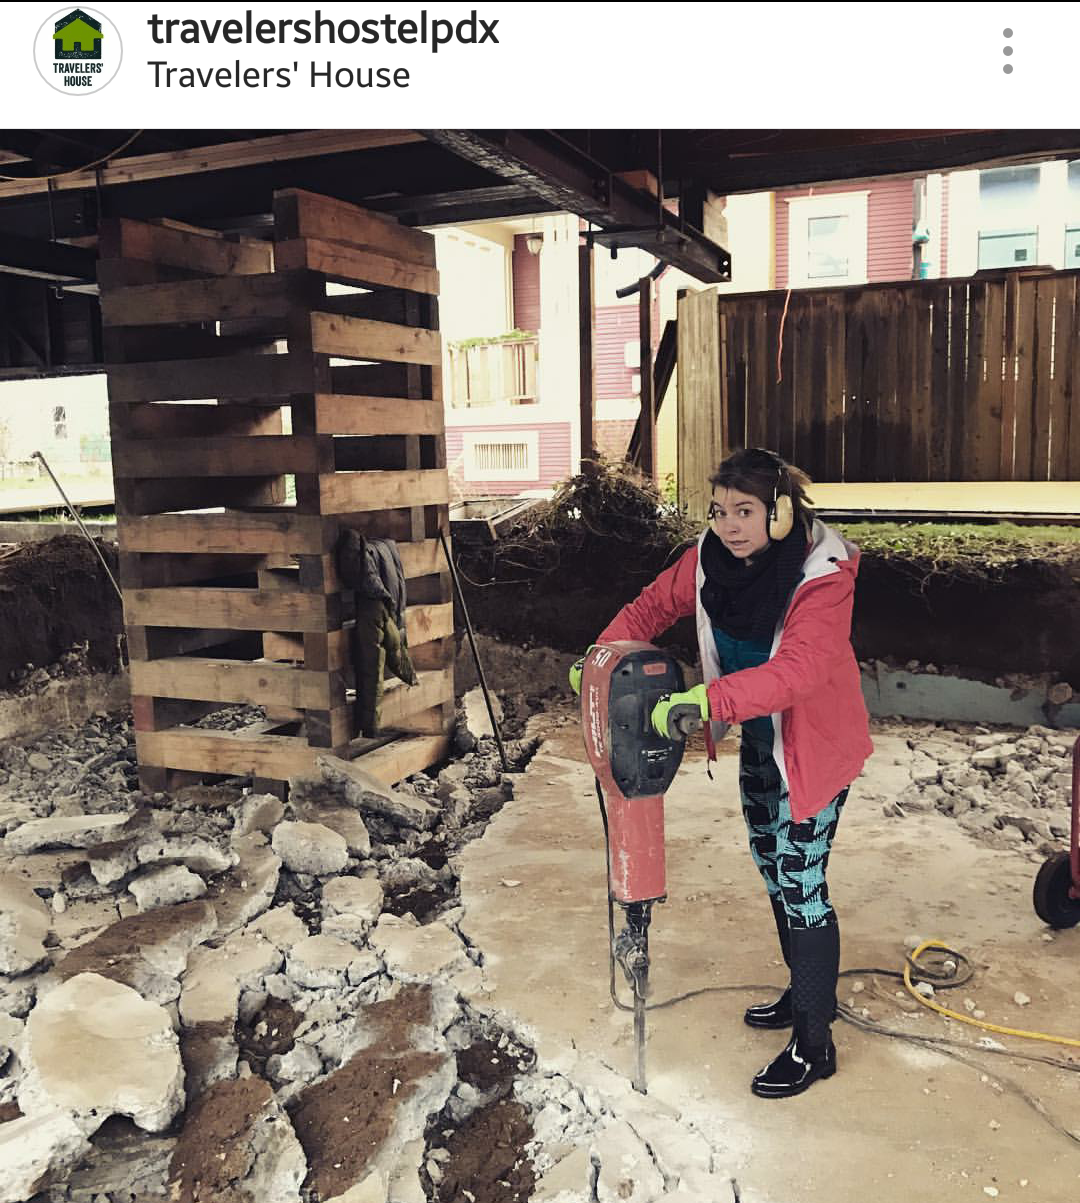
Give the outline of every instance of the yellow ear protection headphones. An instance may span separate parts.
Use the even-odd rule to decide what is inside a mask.
[[[767,532],[771,541],[778,542],[786,538],[793,528],[794,522],[794,511],[789,482],[787,491],[781,491],[780,486],[786,471],[786,466],[783,460],[775,453],[762,448],[755,449],[773,460],[777,469],[777,478],[774,484],[772,501],[767,514]]]
[[[773,496],[767,511],[767,533],[770,540],[776,542],[783,540],[792,531],[794,524],[794,508],[790,490],[790,478],[787,491],[781,491],[780,487],[786,472],[786,465],[780,456],[764,448],[752,448],[753,451],[769,458],[776,467],[777,476],[773,489]],[[716,502],[709,505],[708,517],[711,522],[716,511]]]

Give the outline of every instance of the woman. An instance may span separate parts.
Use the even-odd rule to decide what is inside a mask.
[[[791,984],[777,1001],[748,1008],[744,1020],[753,1027],[794,1029],[787,1047],[752,1080],[753,1093],[768,1098],[788,1097],[835,1073],[836,1056],[831,1034],[839,960],[839,931],[824,878],[829,852],[848,789],[872,750],[858,667],[849,638],[859,549],[814,517],[805,490],[810,478],[769,451],[747,448],[727,458],[712,477],[709,525],[696,544],[621,611],[596,641],[652,640],[683,616],[696,615],[704,684],[660,702],[651,715],[657,731],[666,735],[669,708],[691,702],[701,707],[710,759],[715,755],[713,742],[733,721],[742,725],[739,784],[752,853],[768,892]]]

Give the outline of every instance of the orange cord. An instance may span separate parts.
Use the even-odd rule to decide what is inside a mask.
[[[788,257],[788,271],[789,281],[778,332],[778,344],[776,361],[777,371],[777,384],[782,383],[782,355],[784,330],[790,301],[792,293],[790,255],[790,222],[789,220],[788,241],[789,252]],[[807,197],[813,196],[814,186],[809,186]]]

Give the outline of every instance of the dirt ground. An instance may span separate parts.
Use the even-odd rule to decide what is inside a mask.
[[[59,536],[41,544],[23,544],[0,557],[0,689],[9,688],[13,673],[23,670],[27,664],[42,667],[55,663],[76,644],[86,643],[89,666],[96,670],[117,668],[117,640],[124,627],[120,603],[94,552],[81,534]],[[116,550],[107,543],[97,541],[116,575]]]
[[[1080,1133],[1076,1073],[997,1055],[977,1045],[992,1038],[1016,1052],[1058,1058],[1080,1068],[1080,1049],[995,1035],[941,1017],[896,994],[900,982],[867,974],[843,978],[839,996],[880,1024],[908,1033],[959,1040],[971,1065],[950,1059],[938,1051],[837,1023],[838,1073],[795,1100],[765,1101],[751,1096],[749,1080],[784,1044],[784,1034],[751,1030],[741,1022],[742,1009],[782,984],[783,968],[763,887],[747,850],[736,790],[736,740],[728,739],[711,783],[700,755],[688,757],[667,797],[668,902],[656,909],[652,932],[654,1002],[706,985],[722,989],[649,1015],[648,1104],[709,1138],[744,1203],[906,1203],[914,1199],[1073,1201],[1080,1191]],[[907,783],[912,749],[886,725],[874,724],[875,753],[844,810],[830,868],[830,885],[842,932],[842,969],[902,968],[906,940],[939,939],[970,957],[975,973],[969,984],[937,996],[945,1005],[964,1013],[966,999],[999,1024],[1080,1038],[1080,928],[1051,935],[1032,910],[1031,889],[1037,866],[1031,848],[987,848],[938,811],[888,819],[881,806]],[[510,1018],[545,1061],[575,1079],[602,1065],[628,1079],[633,1063],[631,1022],[609,1000],[603,837],[593,786],[576,721],[569,716],[538,753],[507,806],[460,859],[464,933],[484,952],[482,1005]]]

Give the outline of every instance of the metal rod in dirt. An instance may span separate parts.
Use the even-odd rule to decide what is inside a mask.
[[[456,569],[451,556],[444,532],[440,528],[439,537],[450,571],[454,588],[465,622],[467,634],[498,750],[503,771],[508,772],[509,766],[496,719],[485,676],[476,644],[472,626]]]
[[[121,590],[111,571],[105,558],[100,548],[85,526],[79,514],[68,498],[53,471],[40,451],[34,451],[31,456],[39,460],[52,480],[63,500],[68,510],[77,523],[82,533],[97,555],[122,605],[123,599]]]

